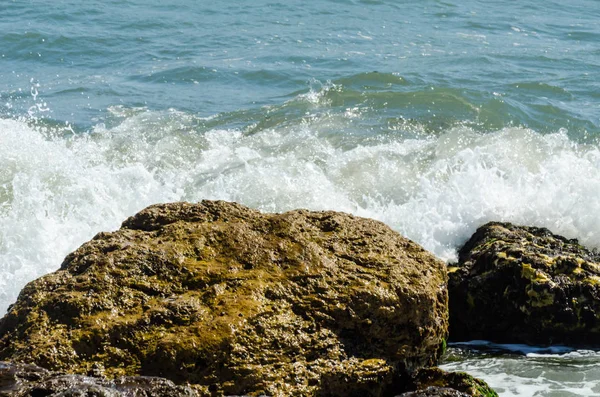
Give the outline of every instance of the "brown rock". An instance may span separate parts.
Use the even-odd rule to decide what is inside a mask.
[[[264,214],[234,203],[205,201],[199,204],[177,203],[152,206],[125,221],[121,229],[113,233],[101,233],[67,257],[59,270],[28,284],[0,323],[0,359],[34,363],[49,369],[84,374],[99,372],[110,378],[137,375],[162,376],[178,383],[191,382],[197,390],[212,394],[327,395],[383,396],[396,380],[420,367],[435,364],[447,331],[447,301],[445,265],[432,255],[379,222],[334,212],[293,211],[282,214]]]

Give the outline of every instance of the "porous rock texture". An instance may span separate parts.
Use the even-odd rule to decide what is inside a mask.
[[[23,364],[0,361],[0,397],[198,397],[198,393],[186,386],[176,385],[172,382],[163,378],[138,376],[122,377],[112,380],[82,375],[72,375],[53,372],[31,364]]]
[[[395,397],[470,397],[470,395],[451,388],[431,386],[426,389],[408,392],[402,394]]]
[[[409,388],[415,390],[415,396],[461,396],[484,397],[498,397],[497,393],[484,381],[473,377],[465,372],[448,372],[436,367],[421,369],[412,374],[412,383]]]
[[[32,363],[53,370],[84,374],[95,371],[109,378],[139,375],[164,377],[178,384],[190,383],[199,393],[208,395],[351,396],[390,396],[414,369],[435,364],[447,334],[447,278],[445,265],[419,246],[397,234],[380,222],[335,212],[313,212],[298,210],[280,214],[264,214],[232,202],[204,201],[198,204],[176,203],[151,206],[125,221],[119,231],[99,234],[67,257],[59,270],[28,284],[0,323],[0,359]]]
[[[449,283],[451,328],[450,337],[454,340],[484,339],[498,342],[535,344],[539,345],[566,344],[578,346],[597,345],[600,341],[600,257],[578,244],[577,240],[570,240],[554,234],[544,228],[516,226],[508,223],[493,222],[480,227],[468,242],[460,249],[458,263],[449,267]]]

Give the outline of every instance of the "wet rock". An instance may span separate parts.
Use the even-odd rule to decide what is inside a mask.
[[[470,397],[470,395],[450,388],[442,387],[438,387],[432,386],[422,390],[407,392],[397,396],[398,397]]]
[[[598,255],[579,245],[577,241],[558,236],[543,228],[517,226],[506,223],[488,223],[480,228],[459,252],[459,263],[449,267],[449,283],[451,326],[451,339],[456,340],[485,339],[497,342],[539,344],[597,345],[600,341],[600,261]]]
[[[209,394],[296,395],[386,395],[398,379],[416,369],[435,364],[447,332],[447,278],[444,264],[414,243],[401,237],[382,223],[335,212],[292,211],[284,214],[264,214],[234,203],[207,201],[198,204],[178,203],[152,206],[125,221],[119,231],[99,234],[67,257],[59,270],[28,284],[0,323],[0,359],[34,363],[48,369],[115,378],[134,375],[161,376],[179,384],[189,382],[200,392]]]
[[[48,377],[50,373],[48,370],[29,364],[16,364],[0,361],[0,396],[5,396],[14,395],[28,384],[42,381]]]
[[[482,380],[473,377],[463,372],[447,372],[435,366],[430,368],[424,368],[418,371],[413,375],[411,389],[416,390],[414,396],[460,396],[485,397],[498,397],[497,393]],[[409,393],[408,396],[413,396]]]
[[[159,378],[138,376],[122,377],[112,380],[81,375],[71,375],[49,371],[34,365],[5,362],[0,362],[0,397],[74,397],[78,396],[95,397],[119,397],[123,396],[134,397],[194,397],[200,395],[188,386],[179,386],[168,380]]]

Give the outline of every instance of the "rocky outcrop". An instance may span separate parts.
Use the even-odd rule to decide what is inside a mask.
[[[33,363],[51,370],[82,374],[94,373],[114,380],[124,376],[162,376],[178,384],[192,384],[197,392],[212,395],[230,394],[378,396],[391,394],[416,369],[436,363],[447,332],[446,266],[419,246],[401,237],[382,223],[335,212],[292,211],[284,214],[264,214],[233,203],[205,201],[199,204],[177,203],[152,206],[125,221],[118,232],[101,233],[67,257],[59,270],[28,284],[0,323],[0,359]]]
[[[541,344],[597,345],[600,341],[600,257],[578,244],[577,240],[571,240],[552,234],[548,229],[532,227],[521,227],[506,223],[488,223],[480,228],[460,251],[458,263],[449,267],[449,282],[451,329],[450,337],[455,340],[487,339],[495,342]]]
[[[188,386],[179,386],[168,380],[160,378],[139,376],[123,377],[111,380],[82,375],[71,375],[49,371],[34,365],[0,362],[0,397],[73,397],[77,396],[118,397],[132,396],[149,397],[196,397],[200,395]]]

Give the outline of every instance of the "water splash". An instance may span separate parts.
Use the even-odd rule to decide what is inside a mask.
[[[219,118],[202,119],[184,112],[115,108],[111,125],[99,124],[89,133],[73,134],[68,125],[44,126],[24,120],[0,120],[0,292],[0,308],[7,308],[27,281],[57,268],[65,255],[99,231],[115,230],[126,217],[153,203],[183,200],[230,199],[265,211],[283,211],[296,208],[333,209],[381,220],[445,260],[455,260],[457,249],[481,224],[491,220],[509,221],[521,224],[543,226],[592,247],[600,247],[600,201],[600,152],[597,146],[574,143],[563,130],[546,136],[524,128],[506,128],[484,134],[459,124],[438,135],[417,135],[396,130],[374,136],[356,128],[356,116],[319,109],[308,117],[302,117],[249,131],[219,125]]]

